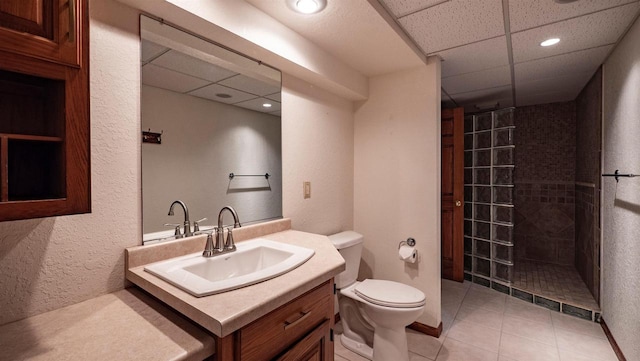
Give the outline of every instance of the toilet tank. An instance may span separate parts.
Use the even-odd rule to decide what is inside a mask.
[[[341,289],[353,284],[357,280],[363,244],[363,236],[357,232],[351,231],[346,231],[328,236],[345,261],[346,265],[346,269],[335,277],[336,288]]]

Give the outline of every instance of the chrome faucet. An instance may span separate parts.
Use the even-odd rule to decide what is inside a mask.
[[[226,251],[230,252],[236,249],[233,239],[232,232],[231,228],[228,228],[227,242],[224,241],[224,236],[223,215],[225,210],[229,211],[232,215],[234,219],[234,228],[239,228],[241,226],[237,212],[230,206],[225,206],[220,210],[218,217],[218,224],[216,232],[217,239],[216,240],[216,246],[219,247],[220,251]]]
[[[175,204],[179,204],[182,208],[184,212],[185,216],[185,219],[183,225],[184,229],[183,236],[187,237],[192,235],[191,226],[190,222],[188,209],[186,205],[183,201],[179,200],[175,200],[171,205],[169,209],[168,215],[173,217],[174,213],[173,209],[175,205]]]

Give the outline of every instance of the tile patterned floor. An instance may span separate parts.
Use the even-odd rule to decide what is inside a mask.
[[[490,289],[468,282],[460,283],[442,280],[442,311],[443,333],[440,338],[434,338],[407,329],[409,349],[411,361],[539,361],[617,361],[616,357],[599,324],[558,313],[514,298]],[[367,361],[360,356],[351,352],[342,346],[338,334],[335,344],[335,361]]]
[[[573,266],[564,266],[553,264],[523,260],[516,260],[514,267],[514,272],[512,286],[539,295],[555,300],[568,303],[591,310],[595,310],[599,311],[600,309],[594,298]]]

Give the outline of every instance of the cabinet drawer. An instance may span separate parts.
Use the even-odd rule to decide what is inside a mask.
[[[327,282],[299,297],[288,304],[277,309],[239,331],[240,355],[240,360],[244,361],[272,359],[307,334],[324,321],[331,319],[333,312],[333,296],[331,282]]]

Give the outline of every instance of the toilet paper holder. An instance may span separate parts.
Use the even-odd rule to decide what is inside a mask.
[[[414,238],[409,237],[406,241],[400,241],[398,247],[399,250],[402,246],[403,245],[407,245],[411,247],[414,247],[416,244],[416,242]]]

